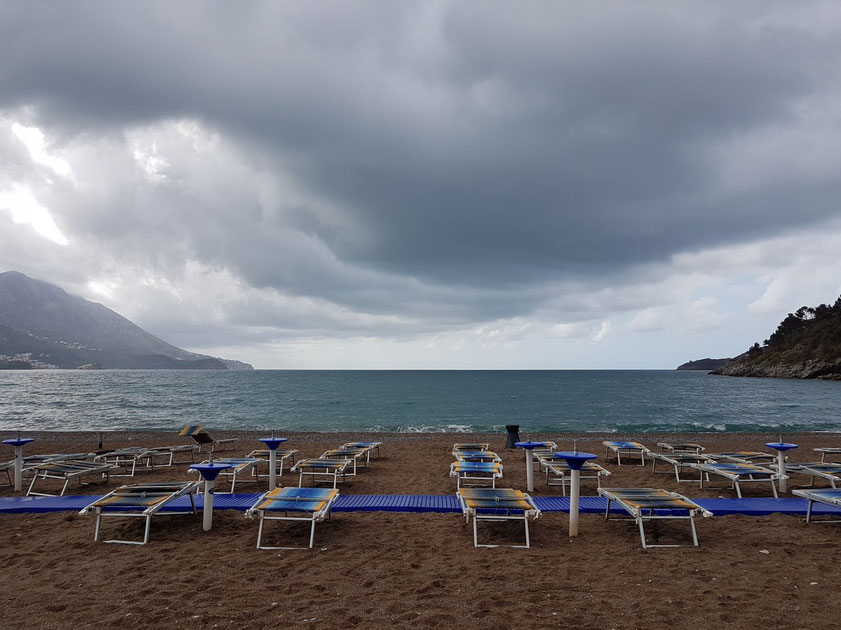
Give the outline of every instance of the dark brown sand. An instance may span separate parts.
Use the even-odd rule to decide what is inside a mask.
[[[841,619],[840,526],[805,524],[798,516],[718,517],[698,520],[700,547],[642,550],[635,524],[587,514],[581,516],[581,536],[569,539],[566,513],[545,513],[532,524],[532,549],[472,548],[472,531],[459,514],[339,513],[317,527],[313,551],[264,551],[255,549],[257,524],[239,512],[218,511],[211,532],[203,533],[200,518],[181,516],[154,518],[150,543],[142,547],[92,542],[94,518],[70,513],[0,516],[0,628],[335,628],[339,627],[582,628],[835,628]],[[382,458],[341,486],[341,493],[446,494],[455,492],[455,481],[447,477],[453,442],[486,441],[504,457],[505,477],[499,486],[526,489],[523,452],[504,449],[504,435],[442,434],[290,434],[287,446],[309,457],[351,439],[383,440]],[[711,451],[743,449],[760,450],[777,435],[743,434],[709,435],[654,436],[587,436],[578,447],[593,451],[613,474],[604,485],[662,487],[691,496],[735,496],[728,487],[700,491],[696,483],[677,484],[671,475],[652,475],[650,468],[606,462],[602,439],[639,439],[651,447],[663,439],[699,441]],[[97,446],[95,433],[36,433],[27,453],[91,450]],[[150,433],[107,433],[105,447],[176,444],[184,438]],[[813,446],[841,446],[839,434],[785,435],[800,446],[790,459],[814,460]],[[516,543],[522,539],[522,525],[480,523],[480,536],[487,541]],[[307,525],[272,523],[271,543],[307,544]],[[657,543],[690,542],[686,523],[658,524],[649,528]],[[140,519],[125,522],[106,521],[106,537],[142,537]],[[137,480],[191,479],[182,465],[138,473]],[[69,490],[71,494],[104,494],[124,479]],[[260,446],[256,434],[240,434],[238,455]],[[560,495],[560,487],[547,487],[538,475],[534,496]],[[531,439],[552,439],[568,450],[572,439],[555,435],[522,435]],[[770,496],[766,483],[747,486],[745,496]],[[242,486],[243,492],[263,491],[266,481]],[[294,486],[298,480],[285,471],[281,483]],[[586,485],[581,495],[595,495],[594,485]],[[15,495],[9,487],[1,487],[0,496]]]

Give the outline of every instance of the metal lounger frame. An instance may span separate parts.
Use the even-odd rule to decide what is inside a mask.
[[[640,466],[645,466],[645,454],[649,452],[649,449],[640,443],[619,441],[604,441],[603,444],[606,448],[606,459],[609,459],[610,450],[614,452],[616,456],[617,464],[621,466],[621,457],[623,453],[628,456],[639,454],[640,460]],[[622,446],[623,443],[634,444],[634,446]]]
[[[503,546],[515,548],[530,548],[529,518],[535,519],[539,517],[541,512],[530,495],[523,493],[521,498],[525,500],[531,505],[531,509],[527,510],[516,509],[516,513],[506,508],[499,508],[507,510],[505,514],[498,514],[482,513],[478,510],[487,508],[475,509],[469,506],[462,493],[458,491],[457,495],[466,523],[473,515],[473,540],[475,548],[481,547],[492,548]],[[525,535],[525,545],[504,545],[482,544],[478,543],[478,520],[492,521],[523,520]],[[513,489],[496,489],[505,492]]]
[[[271,491],[263,494],[246,512],[246,516],[251,517],[257,512],[259,520],[257,543],[257,549],[268,550],[285,550],[308,549],[313,548],[316,523],[332,517],[332,505],[339,496],[338,491],[330,499],[325,499],[326,504],[316,511],[312,512],[305,512],[310,516],[288,516],[289,511],[284,511],[284,516],[272,515],[273,510],[262,510],[257,508],[265,499]],[[266,520],[281,520],[311,522],[309,547],[273,546],[262,545],[263,526]],[[294,495],[287,497],[281,494],[276,498],[288,501],[300,500],[305,501],[312,501],[313,497],[298,497]],[[287,492],[296,488],[285,488]]]
[[[731,486],[736,492],[738,498],[742,498],[741,487],[741,483],[755,483],[770,482],[774,498],[778,498],[778,494],[774,482],[780,480],[783,476],[773,470],[745,462],[718,462],[721,463],[740,463],[753,468],[757,470],[752,472],[747,469],[741,473],[736,473],[717,468],[715,462],[710,463],[694,464],[692,466],[700,470],[701,474],[699,482],[699,488],[703,489],[704,479],[708,482],[710,473],[725,477],[731,481]],[[760,476],[754,479],[754,475]]]
[[[101,521],[103,517],[112,518],[110,517],[146,518],[143,541],[134,541],[115,539],[106,540],[102,542],[108,543],[142,545],[148,542],[150,534],[151,519],[165,506],[174,500],[186,494],[190,496],[191,510],[187,511],[167,511],[166,515],[197,514],[194,499],[194,495],[203,482],[196,482],[189,482],[182,488],[170,494],[168,498],[141,511],[136,510],[128,511],[103,511],[104,506],[99,506],[95,504],[119,493],[124,488],[118,488],[82,509],[79,514],[86,514],[92,511],[96,511],[96,520],[94,536],[94,541],[98,541],[101,529]],[[144,485],[163,487],[168,484],[139,484]]]
[[[461,464],[480,463],[498,463],[496,462],[467,462],[455,461],[450,468],[450,477],[455,477],[457,480],[457,490],[461,488],[463,482],[474,482],[465,484],[467,486],[471,485],[474,486],[485,485],[490,480],[492,489],[496,488],[496,480],[503,478],[503,465],[499,463],[498,469],[491,472],[479,470],[467,470],[463,471],[459,470]]]
[[[71,460],[62,460],[60,461],[49,461],[32,466],[33,476],[29,487],[25,496],[63,496],[72,480],[77,479],[82,486],[82,478],[86,476],[99,475],[108,483],[110,473],[120,468],[110,464],[93,465],[93,462],[75,462]],[[50,479],[65,480],[61,492],[57,495],[40,492],[34,492],[33,489],[38,479]],[[49,470],[51,465],[65,465],[70,466],[83,463],[88,465],[79,468],[75,471],[70,470],[62,473]]]
[[[706,517],[712,516],[712,513],[698,505],[683,495],[658,489],[599,489],[599,495],[607,499],[605,511],[605,520],[609,520],[610,502],[617,502],[631,517],[623,520],[634,520],[638,526],[643,550],[650,548],[673,548],[683,546],[678,544],[670,545],[647,544],[644,525],[646,521],[669,520],[689,520],[693,546],[699,546],[694,518],[697,512]],[[639,494],[637,498],[655,497],[662,498],[673,498],[685,501],[697,507],[691,508],[670,508],[666,506],[650,508],[649,513],[645,514],[645,508],[633,505],[629,497],[623,498],[620,494],[622,490],[642,491],[649,490],[654,494]],[[665,510],[686,509],[688,515],[656,514],[656,509]]]
[[[324,476],[332,477],[333,488],[336,489],[339,481],[339,475],[341,475],[341,481],[345,482],[346,469],[349,464],[349,460],[343,460],[337,459],[328,461],[340,463],[337,467],[330,469],[321,469],[313,466],[310,470],[306,470],[312,461],[318,461],[319,458],[305,458],[298,461],[290,470],[292,472],[299,472],[299,487],[303,487],[303,481],[304,475],[308,475],[312,477],[313,484],[324,483],[317,478]]]
[[[802,490],[796,489],[792,491],[792,494],[808,499],[807,510],[805,520],[806,523],[826,524],[841,524],[841,519],[828,518],[817,520],[812,519],[812,514],[813,504],[817,502],[836,507],[841,507],[841,493],[831,492],[838,489],[833,488],[829,489],[806,489]]]

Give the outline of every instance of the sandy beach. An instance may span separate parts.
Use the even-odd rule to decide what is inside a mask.
[[[559,627],[632,629],[710,627],[725,628],[836,627],[841,611],[836,595],[841,586],[836,560],[841,552],[841,528],[806,524],[798,516],[730,516],[698,519],[699,547],[642,550],[635,524],[586,513],[581,518],[581,536],[569,539],[566,513],[544,513],[531,527],[532,549],[473,548],[471,529],[459,515],[379,512],[342,512],[317,527],[314,549],[307,551],[267,551],[255,549],[257,522],[233,511],[217,511],[212,532],[203,533],[200,518],[181,516],[154,518],[150,543],[142,547],[93,542],[94,517],[72,513],[0,515],[0,562],[2,577],[0,628],[224,628],[443,627],[482,628]],[[498,486],[526,489],[523,451],[505,449],[505,435],[288,433],[287,437],[300,456],[314,456],[347,440],[382,440],[382,457],[339,487],[343,494],[454,494],[456,482],[448,477],[453,442],[487,441],[503,458],[505,475]],[[602,439],[637,439],[652,448],[660,441],[697,441],[711,451],[762,450],[775,434],[685,434],[632,436],[588,435],[578,447],[595,453],[612,474],[603,486],[667,488],[692,497],[736,496],[724,483],[700,491],[696,483],[677,483],[672,475],[652,475],[651,468],[606,461]],[[26,454],[94,450],[97,446],[97,433],[35,433]],[[173,434],[113,432],[104,434],[104,447],[187,443]],[[815,460],[814,446],[841,446],[841,434],[804,434],[783,436],[799,445],[791,460]],[[306,524],[273,523],[269,531],[277,544],[305,544],[308,533]],[[659,524],[650,531],[659,543],[690,543],[687,523]],[[521,524],[480,525],[483,538],[502,543],[522,540]],[[136,481],[190,479],[186,464],[137,473]],[[109,536],[140,537],[141,521],[113,520],[106,523]],[[217,437],[238,437],[236,455],[259,447],[258,434],[214,432]],[[71,489],[68,494],[104,494],[126,479]],[[572,447],[572,436],[522,433],[523,439],[555,440],[563,450]],[[541,474],[536,476],[534,496],[560,496],[561,487],[547,487]],[[768,484],[750,484],[744,496],[771,496]],[[263,492],[267,481],[243,485],[241,492]],[[285,471],[281,485],[297,485],[297,478]],[[582,496],[596,495],[594,483],[582,486]],[[3,485],[0,496],[14,496],[13,489]],[[807,477],[794,476],[793,485],[808,483]]]

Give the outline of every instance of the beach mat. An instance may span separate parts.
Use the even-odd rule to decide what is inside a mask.
[[[370,511],[460,513],[461,509],[455,495],[367,495],[343,494],[334,502],[333,511],[338,512]],[[763,516],[775,513],[783,513],[805,516],[808,500],[801,498],[699,498],[694,501],[717,516],[738,514],[752,516]],[[61,497],[12,497],[0,498],[0,514],[27,513],[43,513],[65,511],[79,511],[97,499],[97,495],[73,495]],[[214,509],[245,511],[262,495],[256,493],[214,494]],[[548,497],[534,497],[535,503],[543,512],[569,512],[569,497]],[[607,500],[601,497],[580,497],[580,513],[604,513]],[[841,508],[816,503],[813,508],[813,515],[841,515]],[[182,497],[166,506],[162,511],[182,511],[189,508],[189,497]],[[203,493],[195,497],[196,506],[200,511],[203,506]],[[612,504],[611,513],[625,513],[621,507]]]

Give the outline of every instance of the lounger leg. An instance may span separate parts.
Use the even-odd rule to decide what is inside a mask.
[[[737,495],[737,497],[741,499],[742,497],[739,481],[734,479],[733,483],[733,487],[735,488]],[[775,494],[776,496],[776,492],[775,490]]]
[[[641,517],[638,517],[637,519],[641,538],[642,548],[647,549],[646,541],[645,538],[644,523]]]
[[[775,485],[774,484],[774,479],[772,478],[770,482],[771,484],[773,494],[774,498],[778,498],[778,493]]]
[[[478,548],[477,531],[477,519],[475,513],[474,515],[473,524],[474,544],[474,548]]]
[[[143,544],[147,543],[149,538],[151,522],[152,517],[149,513],[146,517],[145,531],[144,534]]]
[[[263,529],[264,521],[264,512],[261,511],[260,513],[258,530],[257,547],[259,550],[261,547],[261,541]]]
[[[96,522],[95,526],[94,541],[98,541],[100,532],[101,518],[101,508],[97,508]]]
[[[528,518],[524,515],[525,534],[526,542],[526,548],[530,548],[530,542],[529,529]]]
[[[311,532],[309,544],[309,549],[313,548],[314,540],[314,536],[315,532],[316,522],[315,518],[312,519]]]
[[[64,496],[64,494],[69,484],[70,480],[70,478],[66,479],[63,487],[61,491],[59,496]],[[81,483],[81,477],[80,479],[80,485]]]
[[[694,519],[695,518],[690,516],[690,524],[693,542],[694,546],[698,546],[698,541]]]
[[[805,522],[808,524],[810,522],[813,504],[813,500],[809,499],[808,502],[806,516]]]

